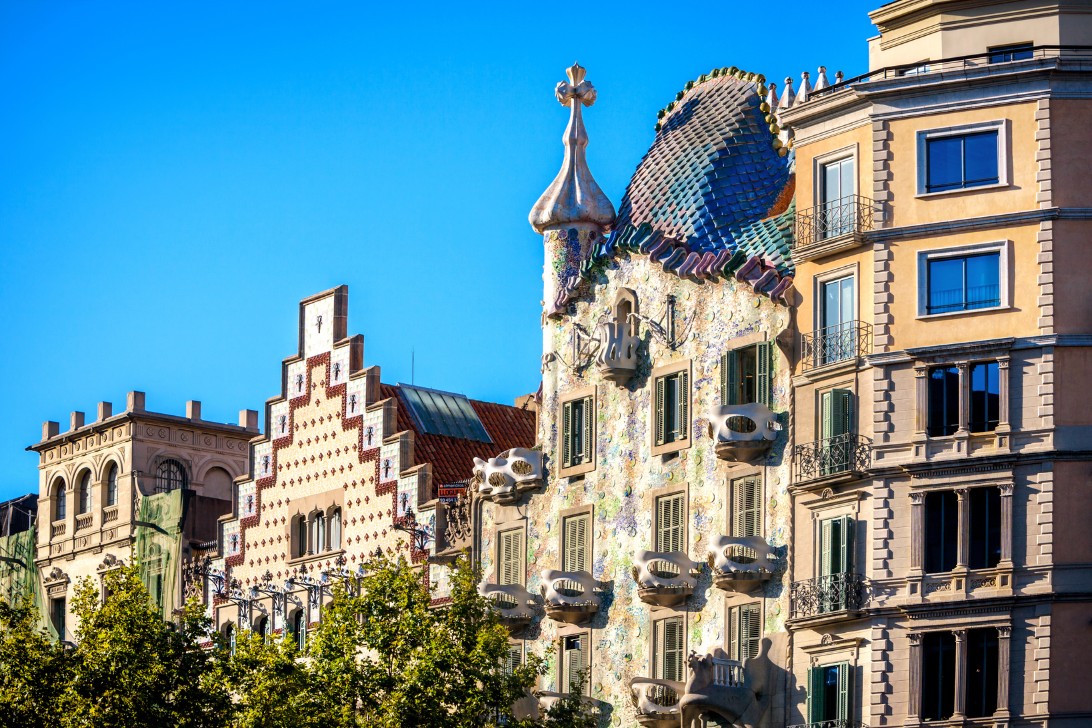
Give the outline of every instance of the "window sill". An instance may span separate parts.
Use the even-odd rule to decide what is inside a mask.
[[[994,313],[1013,309],[1012,305],[997,306],[973,309],[969,309],[942,313],[930,314],[923,314],[919,313],[916,317],[917,320],[923,320],[942,319],[957,316],[962,316],[986,313]]]
[[[651,452],[651,456],[658,456],[672,454],[688,449],[691,445],[691,438],[688,438],[660,445],[652,445]]]
[[[914,196],[918,199],[930,199],[977,192],[982,191],[994,191],[1006,188],[1013,187],[1008,181],[994,184],[976,186],[957,189],[934,192],[919,192]]]
[[[558,477],[563,478],[581,476],[594,471],[596,466],[594,457],[589,462],[567,467],[561,467],[558,472]]]

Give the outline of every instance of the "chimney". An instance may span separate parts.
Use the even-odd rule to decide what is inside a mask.
[[[47,421],[43,423],[42,430],[42,440],[47,440],[58,435],[59,433],[59,423],[55,421]]]
[[[84,412],[78,411],[73,411],[70,416],[70,431],[73,431],[84,426],[85,422],[85,416]]]
[[[130,391],[127,395],[127,412],[145,412],[145,393],[138,391]]]
[[[256,410],[244,409],[239,411],[239,417],[238,422],[239,426],[252,431],[257,431],[259,414]]]
[[[112,416],[112,403],[108,402],[99,402],[97,408],[97,421],[100,422]]]
[[[195,421],[201,421],[201,402],[196,400],[189,400],[186,404],[186,418]]]

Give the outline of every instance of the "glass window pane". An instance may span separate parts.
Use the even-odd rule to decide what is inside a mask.
[[[964,260],[960,258],[931,259],[928,263],[927,273],[928,289],[927,312],[931,314],[963,310],[963,278]]]
[[[841,197],[840,184],[840,172],[838,163],[832,163],[823,165],[822,193],[823,203],[829,205]]]
[[[995,130],[988,132],[972,134],[965,137],[965,171],[964,186],[968,187],[977,185],[990,184],[995,184],[999,181],[998,166],[998,150],[997,146],[998,134]]]
[[[958,189],[962,187],[962,137],[944,137],[942,138],[930,139],[926,142],[927,191],[931,192]]]
[[[999,253],[973,256],[966,259],[966,309],[972,309],[996,306],[1000,305],[999,290]]]
[[[842,197],[852,195],[854,190],[854,183],[853,179],[854,173],[854,169],[853,158],[843,160],[839,165],[841,177],[840,182],[840,192]]]
[[[998,366],[997,362],[988,362],[973,365],[970,370],[971,380],[971,401],[970,428],[972,432],[986,432],[995,430],[999,422],[999,389]]]

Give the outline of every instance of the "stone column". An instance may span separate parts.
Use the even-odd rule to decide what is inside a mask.
[[[966,488],[955,489],[958,501],[958,526],[957,557],[956,570],[966,570],[968,566],[969,538],[969,505]]]
[[[970,387],[969,366],[969,362],[959,362],[957,365],[958,369],[959,385],[959,407],[958,405],[959,417],[958,426],[955,435],[965,437],[969,436],[970,403]]]
[[[1005,356],[998,359],[998,385],[999,389],[998,410],[999,421],[996,431],[999,435],[1011,432],[1010,399],[1009,389],[1010,385],[1010,357]]]
[[[909,641],[909,667],[907,713],[908,723],[917,723],[920,719],[922,685],[921,681],[922,659],[921,634],[912,632],[907,634]]]
[[[967,655],[966,632],[965,628],[951,631],[955,638],[954,709],[952,719],[961,720],[965,714],[966,680],[966,669]]]
[[[910,558],[910,571],[920,573],[923,569],[924,521],[924,492],[910,492],[911,507]]]
[[[994,716],[1007,718],[1009,714],[1010,662],[1011,646],[1011,626],[1000,626],[998,630],[998,671],[997,704]]]
[[[928,392],[927,366],[915,366],[914,370],[915,376],[915,425],[914,440],[924,440],[927,436]]]
[[[1013,501],[1014,483],[1010,482],[1000,485],[1001,521],[1000,564],[1011,568],[1012,564],[1013,530]]]

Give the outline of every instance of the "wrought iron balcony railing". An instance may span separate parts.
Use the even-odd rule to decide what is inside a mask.
[[[875,204],[872,199],[857,195],[849,195],[844,197],[798,212],[795,219],[795,228],[794,251],[798,251],[812,245],[847,235],[855,235],[873,229]]]
[[[791,725],[787,728],[869,728],[867,724],[858,721],[839,718],[841,719],[831,719]]]
[[[798,485],[807,482],[837,475],[866,472],[871,467],[872,442],[869,438],[852,433],[848,433],[805,444],[795,446],[793,454],[794,466],[794,483]]]
[[[859,611],[867,607],[870,600],[870,591],[867,579],[862,575],[850,572],[844,572],[796,582],[791,585],[790,610],[790,619],[803,619],[841,612],[850,612]]]
[[[872,342],[872,326],[864,322],[854,320],[819,329],[814,332],[802,334],[802,363],[804,371],[843,361],[853,360],[870,354]]]

